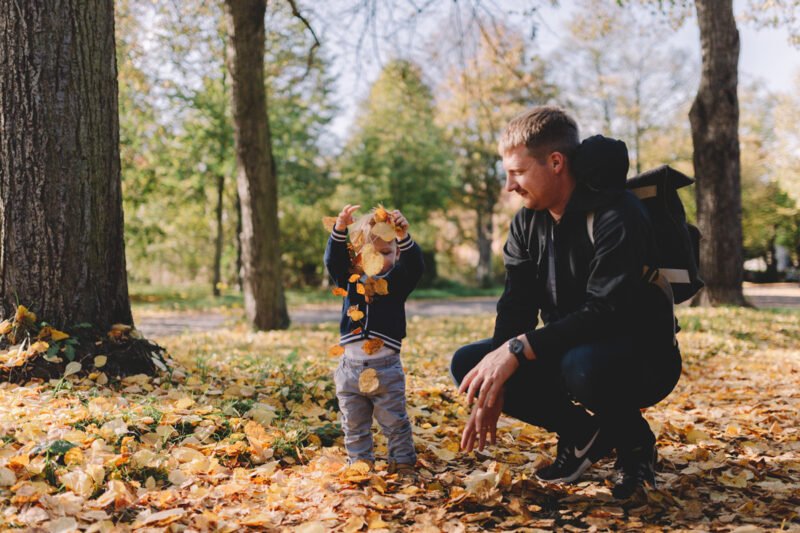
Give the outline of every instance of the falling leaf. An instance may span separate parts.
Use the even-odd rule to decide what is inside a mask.
[[[328,233],[332,232],[335,226],[337,219],[337,217],[326,216],[327,217],[322,217],[322,222],[323,226]]]
[[[358,321],[362,320],[365,316],[363,312],[359,310],[358,305],[353,305],[348,309],[347,314],[353,321]]]
[[[330,347],[328,351],[328,355],[332,357],[336,357],[340,356],[345,352],[345,348],[342,346],[337,344]]]
[[[384,345],[384,341],[378,338],[370,338],[363,343],[362,350],[368,355],[372,355],[378,352]]]
[[[396,232],[394,227],[390,224],[386,222],[379,222],[371,229],[371,234],[375,235],[384,241],[391,242],[395,240],[396,236]]]
[[[358,283],[356,287],[357,293],[363,295],[365,294],[365,286],[363,285],[364,284]]]
[[[380,383],[375,368],[367,368],[366,370],[362,371],[359,377],[359,390],[365,394],[370,394],[378,390]]]
[[[389,293],[388,288],[388,281],[384,278],[376,278],[372,277],[367,280],[366,285],[366,292],[370,294],[386,295]]]
[[[348,280],[351,283],[353,283],[359,280],[360,276],[359,274],[352,274]]]
[[[82,365],[78,362],[73,361],[67,364],[64,373],[64,378],[77,373],[82,369]]]
[[[332,289],[332,293],[334,296],[345,297],[347,296],[347,292],[345,289],[338,287],[334,287],[336,288]]]
[[[365,273],[369,276],[374,276],[380,274],[384,264],[384,258],[382,254],[378,252],[372,244],[368,243],[363,246],[360,253],[362,265]]]
[[[351,334],[356,335],[361,334],[363,330],[363,328],[359,327],[351,331]]]

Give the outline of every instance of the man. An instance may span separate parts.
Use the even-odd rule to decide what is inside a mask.
[[[505,290],[498,303],[494,337],[462,347],[452,357],[451,372],[470,403],[477,399],[462,436],[462,448],[468,451],[495,441],[497,421],[501,412],[558,434],[558,452],[554,463],[535,472],[540,481],[573,483],[587,468],[616,449],[621,478],[612,491],[617,498],[627,498],[641,486],[655,486],[655,438],[640,410],[663,399],[676,385],[682,366],[676,339],[672,303],[657,286],[643,278],[658,254],[647,212],[638,199],[624,188],[628,166],[627,150],[623,142],[594,137],[580,144],[576,122],[561,109],[542,105],[517,116],[509,123],[498,144],[507,175],[506,189],[521,196],[524,206],[513,219],[504,251],[506,271]],[[544,325],[536,330],[540,311]]]

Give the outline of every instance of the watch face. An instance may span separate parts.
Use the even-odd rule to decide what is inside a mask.
[[[523,353],[524,349],[524,344],[520,340],[515,338],[509,341],[509,349],[511,353],[516,354],[514,355]]]

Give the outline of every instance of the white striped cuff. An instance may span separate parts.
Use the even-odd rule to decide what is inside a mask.
[[[414,242],[411,238],[410,234],[409,234],[403,239],[398,241],[398,250],[403,251],[407,250],[413,246]]]
[[[331,239],[338,242],[346,242],[347,233],[347,229],[343,232],[338,231],[335,227],[334,228],[331,234]]]

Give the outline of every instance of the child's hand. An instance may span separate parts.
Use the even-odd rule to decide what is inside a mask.
[[[399,210],[395,210],[390,213],[395,226],[400,230],[397,237],[399,241],[407,237],[409,224],[406,218],[402,214]]]
[[[348,226],[354,223],[353,213],[358,209],[359,209],[360,205],[353,205],[347,204],[342,210],[337,217],[335,225],[335,229],[338,231],[343,232],[347,229]]]

